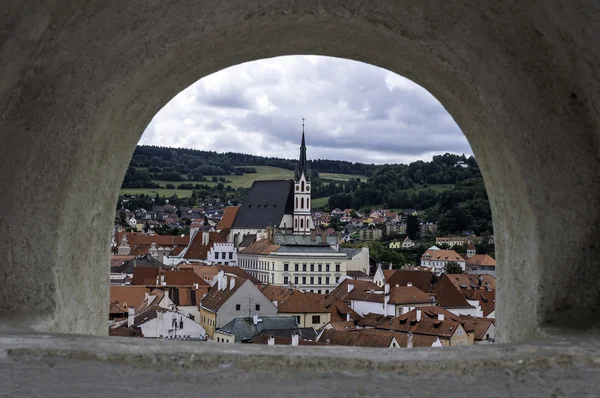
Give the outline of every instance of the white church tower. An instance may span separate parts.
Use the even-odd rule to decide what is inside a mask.
[[[300,150],[299,166],[295,173],[294,183],[294,201],[293,224],[293,234],[309,235],[314,226],[311,214],[311,194],[310,171],[308,167],[306,156],[306,149],[304,131],[304,119],[302,119],[303,123],[302,140]]]

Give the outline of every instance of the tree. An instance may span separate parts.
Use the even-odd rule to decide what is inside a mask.
[[[450,261],[452,262],[447,262],[444,268],[444,273],[449,274],[460,274],[465,273],[457,262],[454,262]]]
[[[419,224],[417,216],[412,215],[408,215],[407,218],[407,234],[411,240],[415,240],[417,237],[419,230]]]

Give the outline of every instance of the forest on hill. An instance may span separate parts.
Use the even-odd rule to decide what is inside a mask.
[[[468,230],[477,234],[493,233],[490,206],[480,170],[474,157],[446,153],[434,156],[430,162],[418,161],[407,164],[378,165],[343,161],[318,159],[310,161],[313,198],[328,198],[324,209],[343,208],[366,209],[384,207],[394,209],[416,209],[423,221],[436,222],[440,231],[444,233],[458,233]],[[190,149],[171,148],[151,146],[137,146],[123,181],[122,188],[160,188],[162,182],[167,182],[180,189],[197,189],[236,192],[243,197],[243,188],[235,189],[228,185],[227,176],[257,173],[256,166],[270,166],[293,171],[299,162],[293,160],[236,153],[220,153]],[[346,175],[359,175],[365,177],[351,177],[344,179],[322,178],[323,173]],[[219,183],[216,187],[202,182]]]

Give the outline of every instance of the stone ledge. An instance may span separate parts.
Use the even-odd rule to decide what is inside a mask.
[[[208,396],[249,394],[253,396],[297,396],[310,394],[314,396],[411,395],[427,396],[436,394],[464,396],[474,391],[485,391],[487,396],[560,396],[587,395],[597,391],[600,378],[600,340],[589,334],[554,339],[553,341],[514,345],[473,346],[462,348],[394,350],[341,347],[306,347],[238,345],[201,342],[187,342],[124,338],[109,338],[63,335],[29,334],[2,334],[0,338],[0,383],[11,396],[43,394],[53,396],[77,396],[92,391],[100,397],[120,393],[176,393],[193,392]]]

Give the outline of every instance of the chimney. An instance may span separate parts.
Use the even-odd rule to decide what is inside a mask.
[[[128,320],[127,325],[128,327],[132,327],[134,323],[135,313],[135,308],[133,307],[128,307]]]
[[[315,229],[311,229],[311,241],[316,241],[316,231]]]
[[[388,303],[390,299],[389,291],[388,289],[388,294],[387,292],[384,296],[384,315],[387,315],[387,309]]]
[[[299,344],[299,335],[297,333],[293,333],[295,334],[292,334],[291,345],[294,346],[298,346]]]
[[[437,313],[437,319],[441,321],[444,321],[445,319],[445,315],[443,313],[439,313],[438,315]]]
[[[353,290],[354,286],[354,284],[350,284],[349,282],[348,287],[348,293],[349,293]]]
[[[149,301],[149,298],[150,296],[148,292],[145,292],[144,301],[147,302]]]
[[[199,286],[199,284],[197,283],[194,284],[195,290],[198,290]]]
[[[230,278],[230,282],[229,286],[230,290],[233,290],[235,287],[235,279],[236,278],[232,277]]]
[[[275,340],[274,336],[270,336],[268,339],[268,345],[273,346],[275,345]]]
[[[412,282],[408,282],[407,285],[407,287],[412,287],[413,286]]]
[[[413,336],[412,332],[408,332],[407,341],[407,348],[413,348]]]
[[[421,311],[420,309],[416,309],[416,321],[419,322],[421,321]]]
[[[351,313],[349,312],[347,313],[346,314],[346,321],[348,322],[352,321],[351,317]]]
[[[208,245],[209,243],[209,233],[207,232],[203,232],[202,235],[202,244],[204,245]]]
[[[389,283],[386,283],[384,286],[384,293],[385,295],[389,295],[390,293],[390,287]]]
[[[393,269],[393,265],[391,262],[388,267],[389,270],[392,270]]]
[[[217,275],[218,292],[224,290],[223,282],[224,278],[224,271],[221,270]]]
[[[259,321],[258,314],[255,313],[253,316],[253,324],[256,325],[257,325]]]

